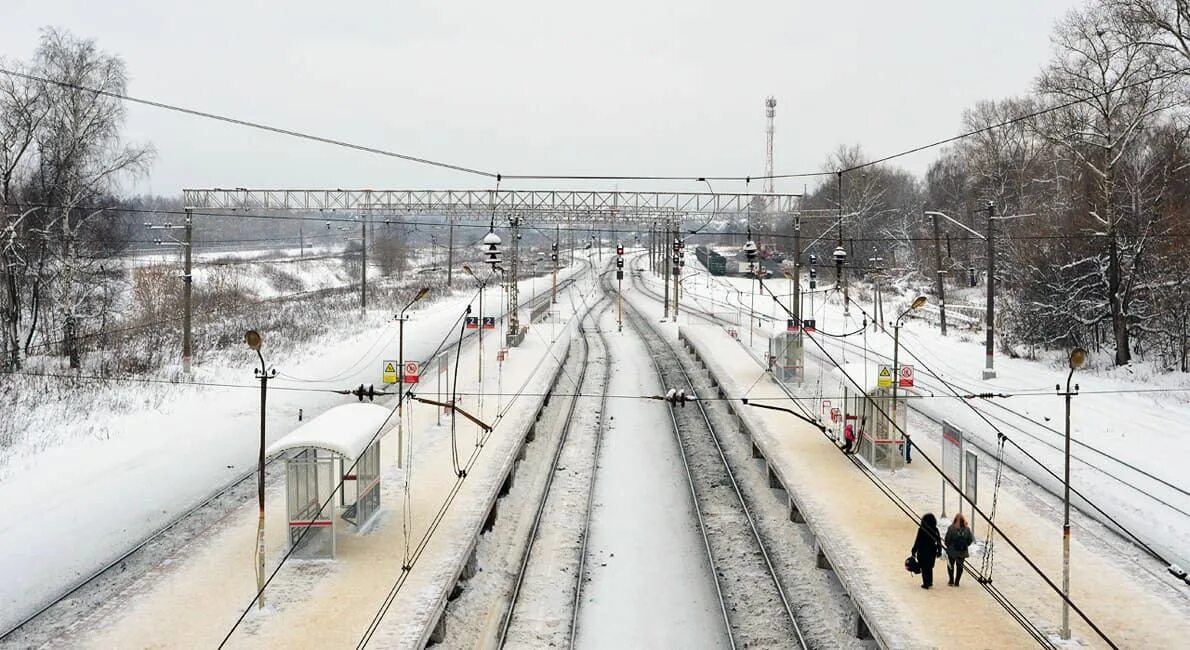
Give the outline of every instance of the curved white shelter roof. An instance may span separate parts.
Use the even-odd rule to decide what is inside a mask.
[[[270,455],[287,450],[313,447],[337,453],[352,461],[359,457],[392,413],[391,409],[374,404],[364,403],[337,405],[307,422],[271,445],[266,452]]]

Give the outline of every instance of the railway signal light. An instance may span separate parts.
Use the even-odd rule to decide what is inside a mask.
[[[618,244],[616,250],[616,254],[621,257],[624,253],[624,248],[622,244]]]
[[[616,261],[616,266],[619,270],[623,268],[623,259],[618,257]]]

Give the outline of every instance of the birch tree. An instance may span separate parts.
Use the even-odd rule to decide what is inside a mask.
[[[42,84],[41,94],[46,108],[45,116],[35,133],[38,161],[34,182],[47,205],[47,229],[54,228],[58,233],[56,275],[53,285],[54,302],[62,323],[63,353],[69,357],[71,369],[81,365],[80,330],[82,321],[90,315],[85,308],[90,288],[82,272],[79,245],[80,236],[102,212],[82,209],[94,199],[110,194],[122,176],[144,172],[153,154],[151,147],[128,144],[123,140],[121,132],[126,119],[125,107],[118,98],[81,89],[90,88],[117,95],[124,94],[127,79],[124,64],[118,57],[99,50],[94,41],[75,37],[65,31],[46,29],[33,62],[39,76],[69,85]]]

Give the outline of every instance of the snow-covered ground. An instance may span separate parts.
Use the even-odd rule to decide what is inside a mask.
[[[0,630],[5,630],[106,564],[135,543],[255,466],[259,440],[259,389],[252,373],[258,362],[250,350],[238,348],[204,358],[191,379],[206,386],[153,382],[102,382],[83,393],[65,393],[46,380],[47,393],[30,400],[23,416],[37,435],[23,436],[20,448],[6,449],[0,491],[0,514],[8,523],[0,534]],[[295,350],[270,355],[268,335],[265,331],[264,358],[279,371],[268,394],[267,438],[271,443],[299,424],[299,413],[307,418],[351,398],[329,392],[367,384],[381,384],[381,360],[397,358],[397,328],[391,314],[401,306],[377,305],[366,314],[344,313],[333,332]],[[426,359],[457,330],[459,319],[475,292],[457,292],[436,296],[409,312],[404,342],[406,359]],[[537,279],[520,282],[523,306],[533,290],[549,291],[549,284]],[[496,313],[502,301],[499,286],[487,290],[485,314]],[[568,278],[582,262],[558,275]]]
[[[1073,374],[1081,393],[1072,400],[1071,428],[1074,441],[1071,484],[1170,562],[1190,567],[1190,476],[1176,471],[1169,459],[1190,456],[1190,382],[1190,375],[1158,373],[1143,363],[1116,369],[1106,353]],[[982,379],[985,357],[982,332],[953,327],[944,338],[936,325],[921,319],[907,318],[900,335],[900,365],[915,365],[918,398],[910,398],[912,408],[936,420],[945,419],[960,427],[984,449],[994,453],[997,433],[987,419],[1058,476],[1062,476],[1065,403],[1055,392],[1056,385],[1065,386],[1068,370],[1063,352],[1042,353],[1037,360],[1009,357],[998,350],[995,357],[996,379]],[[752,279],[710,276],[691,256],[685,270],[682,300],[737,324],[739,339],[757,355],[766,355],[770,333],[784,329],[786,312]],[[836,361],[892,364],[893,329],[873,327],[870,286],[852,284],[850,317],[844,318],[841,292],[828,285],[803,298],[803,315],[815,318],[820,333],[838,334],[860,330],[866,314],[870,326],[845,340],[821,335],[814,337]],[[844,386],[841,377],[829,378],[832,363],[813,343],[806,343],[807,391],[818,400],[841,398]],[[1054,492],[1061,489],[1060,482],[1010,446],[1005,459],[1017,470]],[[906,286],[901,294],[886,288],[883,320],[889,322],[908,307],[916,288]],[[769,279],[764,285],[788,307],[793,285],[787,279]],[[1012,396],[981,401],[954,398],[942,379],[963,394],[994,393]],[[754,321],[745,315],[753,309],[764,317]],[[688,314],[679,317],[682,322],[699,322]]]

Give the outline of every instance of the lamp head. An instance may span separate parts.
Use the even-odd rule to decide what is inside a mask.
[[[415,296],[414,300],[415,302],[422,299],[430,293],[430,287],[422,287]]]
[[[1069,364],[1071,369],[1076,369],[1081,367],[1085,363],[1088,352],[1086,350],[1080,347],[1076,347],[1070,352],[1069,359]]]
[[[260,350],[262,343],[262,337],[256,330],[250,330],[245,333],[244,338],[245,343],[252,349],[258,351]]]
[[[926,296],[919,296],[915,298],[911,304],[910,308],[914,310],[918,309],[925,305],[927,301]]]

